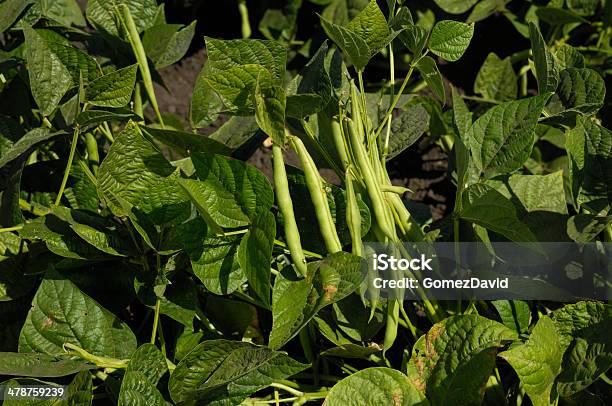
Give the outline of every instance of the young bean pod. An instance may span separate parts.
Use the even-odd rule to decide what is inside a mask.
[[[273,157],[274,179],[275,188],[278,206],[283,216],[284,222],[284,228],[287,245],[296,268],[303,276],[307,276],[307,265],[305,255],[302,248],[300,236],[296,221],[291,198],[289,190],[282,149],[280,145],[273,144]]]

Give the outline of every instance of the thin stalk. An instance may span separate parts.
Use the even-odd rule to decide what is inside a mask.
[[[18,225],[16,226],[4,228],[0,228],[0,233],[4,233],[8,232],[17,231],[21,230],[24,226],[22,225]]]
[[[123,13],[118,12],[119,17],[128,34],[128,38],[140,69],[145,89],[147,93],[152,106],[156,114],[158,120],[163,129],[164,123],[159,108],[155,94],[152,78],[147,59],[146,53],[136,26],[128,7],[124,5],[120,5],[116,7],[122,7]]]
[[[80,132],[80,127],[77,125],[74,130],[73,135],[68,161],[60,187],[54,205],[57,206],[60,204],[67,182],[75,155],[78,139]]]
[[[156,301],[153,325],[150,342],[151,344],[155,344],[156,340],[157,332],[159,321],[160,315],[161,301],[159,297],[157,297]]]
[[[391,41],[389,44],[390,74],[390,100],[394,100],[395,71],[395,67],[394,54],[392,43]],[[390,134],[391,134],[392,120],[392,113],[388,118],[387,123],[387,127],[382,156],[383,166],[386,161],[386,158],[388,154]]]
[[[63,350],[72,355],[75,355],[83,359],[96,365],[101,368],[107,368],[122,369],[127,368],[129,361],[128,359],[117,359],[99,356],[92,354],[78,346],[71,343],[63,343]]]
[[[453,228],[454,248],[454,252],[455,256],[457,277],[461,278],[460,274],[461,270],[461,253],[459,244],[460,240],[460,222],[459,218],[456,214],[453,219]],[[456,310],[456,314],[460,314],[462,307],[462,298],[461,293],[462,292],[458,291],[457,296]]]
[[[406,87],[408,83],[416,65],[417,60],[411,64],[410,68],[398,92],[385,115],[385,119],[381,122],[374,135],[374,139],[377,139],[380,134],[385,126],[386,123],[390,118]]]
[[[19,205],[21,210],[34,214],[36,216],[44,216],[50,213],[50,209],[46,208],[46,210],[41,210],[23,199],[19,199]]]
[[[140,84],[138,81],[135,85],[134,94],[134,113],[143,118],[144,120],[144,110],[141,91]]]
[[[305,256],[314,258],[319,259],[323,259],[322,255],[305,249],[301,249],[305,255]],[[284,242],[277,239],[275,239],[274,244],[279,246],[288,250],[288,245]]]
[[[461,96],[463,99],[470,100],[484,103],[495,104],[501,104],[501,102],[499,101],[485,98],[476,96],[471,96],[463,95]]]
[[[279,382],[272,382],[274,383],[270,384],[271,387],[281,389],[296,396],[300,397],[304,395],[304,392],[302,392],[298,390]]]
[[[238,7],[241,18],[241,27],[242,39],[246,39],[251,37],[252,32],[249,19],[249,13],[247,5],[245,0],[238,0]]]

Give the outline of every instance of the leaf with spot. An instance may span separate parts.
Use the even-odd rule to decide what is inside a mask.
[[[498,174],[511,172],[521,168],[530,155],[535,141],[535,129],[544,106],[548,98],[547,94],[505,103],[492,108],[476,120],[466,135],[476,168],[488,178]]]
[[[378,406],[401,406],[418,405],[425,406],[429,404],[423,393],[408,376],[399,371],[390,368],[380,367],[375,367],[362,370],[355,373],[335,384],[328,393],[324,404],[328,406],[355,406],[359,405]]]
[[[443,20],[436,23],[430,35],[428,48],[435,54],[448,61],[457,61],[462,57],[470,43],[474,32],[474,24],[467,24],[451,20]]]
[[[212,406],[237,405],[250,395],[268,386],[273,382],[287,378],[306,369],[308,365],[300,363],[289,357],[286,353],[274,351],[268,348],[256,346],[246,342],[222,340],[210,340],[201,343],[186,355],[177,366],[170,378],[168,385],[169,391],[173,401],[177,403],[204,404]]]
[[[32,307],[27,316],[19,337],[19,352],[24,353],[36,352],[53,356],[64,355],[63,343],[70,343],[78,346],[95,355],[117,358],[128,358],[136,348],[136,338],[127,325],[87,295],[80,291],[74,284],[58,271],[52,269],[46,273],[42,282],[32,302]]]
[[[512,366],[521,380],[522,386],[535,406],[545,406],[555,402],[553,391],[555,379],[561,370],[561,364],[563,353],[561,346],[561,337],[557,331],[553,322],[548,316],[542,316],[526,342],[499,354],[503,358]]]
[[[94,80],[86,87],[85,98],[87,102],[95,106],[104,107],[110,107],[117,108],[126,106],[130,102],[136,81],[136,77],[138,65],[135,64],[130,66],[111,72]]]
[[[144,344],[137,349],[132,355],[121,384],[118,402],[119,406],[125,405],[140,406],[165,406],[166,402],[156,386],[161,378],[165,375],[168,370],[165,357],[162,354],[153,344]]]
[[[308,264],[308,277],[303,279],[297,279],[290,275],[290,271],[286,271],[276,278],[272,294],[272,308],[273,324],[269,340],[269,347],[275,349],[280,348],[296,335],[322,308],[344,298],[357,289],[363,278],[363,269],[364,263],[361,258],[344,252],[340,252],[331,255],[322,260]]]
[[[436,324],[423,336],[414,345],[408,367],[408,376],[412,378],[415,386],[425,391],[427,398],[432,405],[465,404],[481,404],[484,393],[484,388],[494,367],[497,350],[507,342],[518,338],[516,332],[497,322],[477,315],[461,315],[450,317]]]

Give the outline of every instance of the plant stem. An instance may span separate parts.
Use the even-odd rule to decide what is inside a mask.
[[[270,386],[276,388],[281,389],[296,396],[300,397],[304,395],[304,392],[302,392],[298,390],[288,386],[282,383],[277,382],[273,382]]]
[[[395,67],[394,54],[392,42],[389,45],[390,72],[390,100],[394,100],[395,71]],[[386,133],[382,155],[383,165],[386,161],[386,158],[388,154],[389,142],[392,124],[392,119],[393,115],[392,114],[388,116]],[[391,108],[391,103],[389,107]]]
[[[381,122],[374,135],[374,139],[378,138],[384,127],[386,122],[389,121],[394,109],[399,101],[403,92],[409,81],[418,60],[412,63],[408,72],[398,92],[385,115],[385,118],[382,123]]]
[[[54,205],[57,206],[60,204],[62,196],[64,192],[71,169],[75,153],[79,135],[80,131],[80,127],[77,125],[74,130],[68,161],[65,170],[61,185],[56,198]]]
[[[156,301],[153,325],[150,342],[151,344],[155,344],[160,314],[161,301],[159,297],[157,297]]]
[[[15,231],[21,230],[23,227],[23,225],[19,225],[15,226],[6,228],[0,228],[0,233],[10,232]]]
[[[319,259],[323,259],[323,256],[317,253],[303,249],[302,250],[303,252],[306,256]],[[274,244],[284,248],[288,250],[288,245],[284,242],[277,239],[275,239]]]
[[[245,0],[238,0],[238,7],[241,18],[241,27],[242,39],[246,39],[251,37],[252,32],[249,19],[249,13],[247,5]]]
[[[79,356],[81,358],[96,365],[101,368],[106,368],[123,369],[128,367],[129,360],[125,359],[117,359],[105,357],[97,356],[88,352],[85,350],[71,343],[64,343],[63,346],[64,350],[70,354]]]

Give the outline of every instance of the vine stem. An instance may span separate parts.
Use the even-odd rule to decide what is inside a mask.
[[[23,227],[23,225],[19,225],[15,226],[6,228],[0,228],[0,233],[10,232],[15,231],[21,230]]]
[[[102,368],[107,368],[122,369],[127,368],[129,361],[128,359],[117,359],[105,357],[98,356],[90,353],[82,348],[74,344],[70,343],[63,343],[63,350],[73,355],[76,355],[83,359],[92,363]]]
[[[71,146],[70,152],[67,164],[59,191],[54,204],[56,207],[60,204],[63,193],[70,173],[76,150],[77,143],[78,141],[78,137],[80,133],[80,127],[77,125],[74,130]]]
[[[380,134],[385,126],[385,125],[391,118],[393,111],[400,99],[400,98],[408,83],[418,60],[412,63],[408,72],[398,92],[385,115],[385,118],[382,123],[378,127],[374,136],[374,139],[377,139]]]
[[[241,28],[242,38],[245,39],[250,38],[252,32],[249,20],[249,13],[247,5],[245,0],[238,0],[238,7],[241,18]]]

